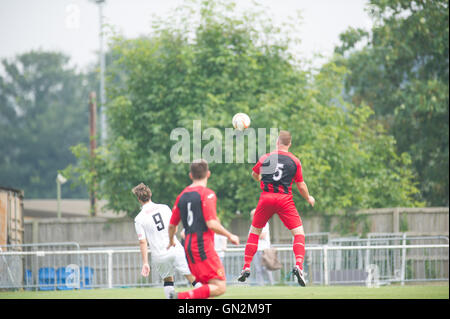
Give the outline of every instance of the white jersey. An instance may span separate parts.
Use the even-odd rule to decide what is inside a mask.
[[[227,245],[227,237],[214,233],[214,247],[216,252],[220,258],[223,258],[225,254],[225,252]]]
[[[139,240],[147,239],[152,256],[157,258],[165,255],[174,249],[183,249],[176,237],[173,237],[177,247],[171,247],[168,251],[167,249],[169,242],[168,228],[172,213],[171,209],[167,205],[148,202],[142,208],[140,212],[135,219],[135,228]]]

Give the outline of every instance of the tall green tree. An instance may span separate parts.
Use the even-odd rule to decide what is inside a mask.
[[[449,206],[449,110],[449,21],[448,0],[370,0],[367,9],[374,23],[371,30],[356,29],[352,28],[341,35],[341,43],[335,51],[342,56],[338,63],[345,65],[350,71],[345,79],[346,94],[357,105],[363,103],[369,105],[374,113],[373,119],[382,123],[396,139],[398,155],[406,151],[412,159],[415,174],[418,178],[421,198],[425,199],[428,205]]]
[[[17,55],[11,59],[3,59],[1,63],[0,86],[0,185],[24,189],[26,198],[54,198],[56,194],[56,180],[57,172],[76,160],[69,147],[82,142],[87,143],[89,139],[89,124],[88,95],[91,88],[89,82],[93,81],[92,74],[90,79],[70,65],[70,60],[66,55],[56,52],[33,51]],[[62,188],[62,196],[72,198],[88,197],[84,187],[72,188],[65,184]]]
[[[92,160],[85,144],[72,148],[80,162],[67,168],[66,173],[93,188],[97,180],[97,194],[109,202],[109,207],[117,211],[126,211],[133,217],[140,208],[130,189],[141,181],[147,183],[152,189],[154,200],[171,205],[179,193],[190,181],[188,176],[189,164],[173,162],[169,152],[176,142],[169,138],[174,128],[186,128],[193,142],[193,120],[202,120],[202,129],[217,128],[224,138],[226,128],[231,128],[231,117],[238,112],[250,114],[253,128],[268,128],[289,129],[294,137],[292,150],[302,161],[305,179],[317,201],[315,211],[334,213],[350,208],[402,206],[416,205],[412,196],[417,192],[409,167],[410,161],[408,155],[396,155],[394,139],[386,134],[382,126],[369,123],[368,119],[372,112],[369,107],[355,108],[342,98],[342,83],[347,70],[332,63],[325,65],[318,75],[299,67],[299,63],[289,50],[291,39],[258,14],[235,16],[232,4],[213,1],[204,1],[199,5],[189,6],[187,11],[176,11],[176,17],[156,23],[150,36],[137,39],[116,38],[113,47],[115,62],[109,70],[108,101],[107,111],[110,131],[107,145],[98,149],[97,156]],[[251,169],[254,163],[223,163],[226,154],[222,154],[222,163],[210,163],[212,174],[209,185],[218,195],[218,212],[223,221],[231,219],[238,210],[247,214],[258,202],[259,186],[251,177]],[[297,204],[302,214],[308,214],[310,210],[294,189]],[[182,21],[176,27],[164,21]],[[211,141],[207,138],[202,143],[203,147]],[[200,16],[196,24],[191,16]],[[112,84],[120,76],[123,81]],[[194,159],[191,147],[190,160]]]

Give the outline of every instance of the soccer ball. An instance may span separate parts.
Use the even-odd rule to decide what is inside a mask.
[[[235,129],[242,131],[246,129],[250,126],[251,121],[249,116],[247,114],[243,113],[238,113],[234,115],[232,119],[232,124]]]

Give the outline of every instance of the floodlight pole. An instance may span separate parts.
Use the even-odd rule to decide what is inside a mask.
[[[106,121],[105,104],[106,101],[105,96],[105,81],[104,77],[105,67],[105,55],[103,46],[104,42],[103,35],[103,7],[105,0],[101,1],[97,0],[97,3],[99,3],[100,35],[100,96],[101,108],[100,106],[101,112],[101,123],[102,131],[101,129],[102,137],[102,145],[105,145],[106,141],[107,133]]]
[[[57,218],[60,219],[61,217],[61,209],[60,205],[61,197],[61,185],[59,180],[57,177],[56,181],[57,185]]]
[[[101,145],[105,145],[106,141],[107,133],[106,114],[104,109],[106,100],[105,95],[105,82],[104,78],[105,64],[104,43],[103,34],[103,7],[106,1],[107,0],[90,0],[97,4],[99,9],[99,51],[100,73],[100,103],[99,107],[100,111],[101,141]]]
[[[57,176],[56,180],[57,188],[57,218],[60,219],[61,217],[61,209],[60,205],[61,199],[61,184],[64,184],[67,180],[65,177],[58,173]]]
[[[97,114],[96,107],[96,94],[94,90],[89,96],[90,126],[90,152],[91,160],[94,160],[95,156],[96,142],[96,112]],[[90,190],[90,216],[96,216],[97,212],[96,197],[95,190]],[[95,180],[93,186],[95,189]]]

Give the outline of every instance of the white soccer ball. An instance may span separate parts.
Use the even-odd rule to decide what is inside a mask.
[[[246,129],[250,126],[251,121],[249,116],[247,114],[243,113],[238,113],[234,115],[232,119],[232,124],[235,129],[242,131]]]

